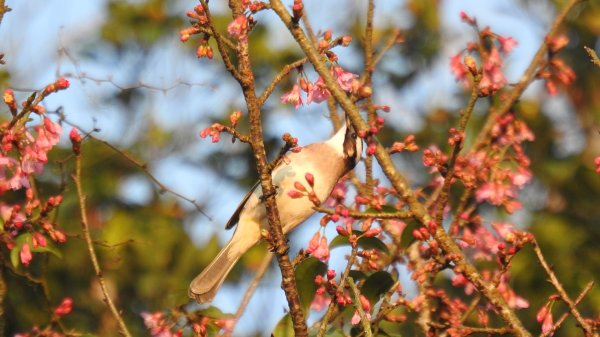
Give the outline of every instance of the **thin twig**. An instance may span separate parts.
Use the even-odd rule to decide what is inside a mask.
[[[270,252],[268,252],[263,259],[260,265],[257,270],[255,275],[242,300],[237,310],[233,319],[233,326],[229,329],[225,335],[225,337],[231,337],[233,331],[237,323],[241,317],[245,310],[251,298],[259,283],[265,274],[273,258],[273,254]]]
[[[348,216],[353,218],[360,219],[370,218],[377,219],[404,219],[412,217],[411,211],[404,211],[400,210],[393,212],[373,212],[365,213],[367,212],[348,211]],[[337,211],[323,207],[313,207],[318,212],[325,213],[331,215],[336,214]]]
[[[224,64],[226,68],[238,82],[243,79],[238,69],[233,64],[226,48],[227,47],[226,43],[224,39],[216,29],[213,20],[208,4],[207,0],[200,0],[205,12],[207,20],[208,20],[207,24],[210,26],[211,34],[214,38],[217,44],[217,47],[222,58]]]
[[[584,48],[587,54],[589,55],[590,59],[591,62],[598,67],[600,67],[600,59],[594,50],[586,46],[584,46]]]
[[[120,334],[126,337],[131,337],[130,333],[113,301],[109,295],[107,287],[105,282],[103,276],[94,247],[90,232],[87,216],[86,201],[86,197],[83,192],[81,181],[81,156],[79,153],[76,157],[76,169],[75,173],[72,177],[76,186],[79,202],[82,230],[93,267],[103,294],[104,300],[118,324]]]
[[[559,328],[569,315],[569,313],[564,313],[555,323],[550,330],[545,333],[543,331],[540,335],[540,337],[545,337],[550,336]],[[581,301],[593,286],[594,282],[592,281],[588,283],[584,289],[576,299],[574,302],[575,305],[579,304]]]
[[[568,306],[569,310],[573,316],[578,322],[583,330],[586,336],[587,337],[597,336],[594,332],[592,327],[588,323],[582,316],[576,307],[576,305],[566,292],[561,283],[558,279],[556,275],[545,259],[538,244],[535,239],[533,242],[533,248],[536,255],[540,263],[546,272],[549,277],[549,281],[554,287],[557,291],[562,301]]]
[[[258,99],[258,103],[261,107],[263,105],[272,93],[277,85],[293,70],[297,68],[307,62],[307,58],[305,57],[301,59],[286,65],[283,68],[273,79],[271,82],[265,89]]]
[[[348,256],[348,261],[343,274],[341,275],[340,280],[336,293],[344,289],[346,283],[358,251],[358,246],[354,246],[349,257]],[[336,302],[333,297],[324,316],[321,321],[317,337],[323,337],[325,334],[330,320],[336,307]]]
[[[584,0],[570,0],[556,17],[553,22],[546,37],[538,49],[532,60],[519,81],[507,95],[503,96],[502,104],[494,111],[489,115],[484,125],[480,131],[479,136],[473,146],[474,149],[479,149],[489,138],[489,134],[499,117],[504,115],[510,111],[516,102],[536,76],[539,66],[544,62],[544,58],[547,54],[548,48],[548,41],[555,36],[567,15],[575,5]]]
[[[67,124],[77,129],[82,133],[86,135],[86,137],[102,144],[120,155],[129,162],[140,169],[158,188],[160,193],[168,193],[189,203],[195,207],[197,211],[204,215],[212,222],[212,217],[205,213],[202,205],[195,200],[185,196],[169,188],[165,185],[149,171],[148,164],[143,162],[117,147],[109,142],[97,137],[92,134],[98,130],[88,131],[61,116],[61,120]]]
[[[348,277],[348,284],[350,288],[354,298],[354,303],[355,307],[358,312],[361,319],[361,323],[366,337],[372,337],[372,333],[369,319],[365,313],[361,303],[359,290],[356,286],[352,277]]]

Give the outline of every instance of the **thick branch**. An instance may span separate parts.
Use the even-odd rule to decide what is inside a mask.
[[[239,76],[238,81],[242,89],[248,110],[250,126],[250,142],[256,162],[256,166],[260,179],[271,237],[270,242],[275,252],[282,275],[282,287],[285,293],[288,303],[296,337],[308,337],[308,331],[303,311],[301,307],[294,272],[288,254],[288,246],[283,232],[278,209],[276,203],[276,190],[272,183],[271,170],[267,160],[264,142],[259,101],[256,94],[254,75],[251,64],[248,46],[248,39],[240,41],[236,50],[239,62]],[[243,13],[241,1],[230,0],[229,5],[235,18]]]

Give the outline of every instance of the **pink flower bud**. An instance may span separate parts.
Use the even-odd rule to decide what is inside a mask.
[[[337,227],[336,225],[336,230],[338,233],[339,234],[343,236],[348,236],[349,234],[349,232],[342,226],[338,225]]]
[[[380,227],[376,227],[374,228],[367,230],[369,231],[364,232],[364,236],[367,237],[372,237],[376,236],[380,234],[382,230]]]
[[[22,245],[20,253],[20,260],[23,265],[29,265],[32,259],[32,253],[29,244],[27,242]]]
[[[299,191],[295,190],[292,190],[288,192],[288,196],[293,199],[296,199],[304,197],[304,194]]]
[[[308,183],[311,187],[314,187],[314,178],[313,174],[309,173],[306,173],[305,176],[305,178]]]
[[[55,307],[54,314],[57,316],[63,316],[68,314],[72,311],[72,307],[73,301],[71,298],[67,297],[67,299],[66,297],[56,309]]]
[[[306,192],[307,191],[305,187],[300,182],[296,181],[295,183],[294,181],[294,186],[296,190],[303,192]]]

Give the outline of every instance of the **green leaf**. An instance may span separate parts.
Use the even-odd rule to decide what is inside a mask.
[[[294,337],[294,332],[293,325],[290,314],[286,314],[278,323],[275,328],[272,334],[273,337]]]
[[[327,265],[314,257],[310,257],[299,264],[295,271],[297,284],[301,305],[306,312],[313,300],[318,286],[315,284],[314,280],[317,275],[324,275],[327,270]]]
[[[62,258],[62,253],[58,248],[52,241],[48,240],[45,247],[40,246],[31,248],[32,252],[36,252],[41,253],[48,252],[54,255],[59,258]]]
[[[26,243],[28,243],[31,248],[32,244],[31,235],[30,233],[24,233],[20,235],[15,239],[15,245],[11,251],[10,254],[11,264],[12,264],[14,268],[16,268],[21,264],[20,259],[20,254],[22,246]]]
[[[354,280],[359,281],[367,278],[367,276],[364,272],[356,270],[350,270],[348,276],[352,277]]]
[[[223,313],[219,308],[212,306],[210,306],[210,307],[196,311],[197,314],[208,317],[213,318],[230,318],[235,316],[233,314]]]
[[[345,336],[344,332],[340,329],[334,329],[332,328],[326,332],[324,336],[329,337],[343,337]]]
[[[372,208],[368,208],[363,212],[366,213],[374,213],[372,214],[381,213],[396,213],[400,211],[396,208],[392,206],[388,205],[383,205],[381,210],[379,210]]]
[[[361,294],[365,296],[372,304],[376,303],[382,295],[386,292],[394,285],[395,281],[389,273],[385,271],[379,271],[370,275],[366,280],[361,288]]]
[[[389,254],[389,250],[386,244],[377,237],[362,237],[358,239],[358,246],[364,249],[376,249],[386,254]],[[331,242],[329,246],[331,250],[332,249],[341,246],[350,245],[350,244],[347,236],[337,235]],[[354,230],[352,234],[359,236],[363,233],[362,231]]]
[[[419,227],[419,224],[415,221],[408,221],[405,229],[402,231],[402,235],[400,243],[401,247],[405,249],[406,248],[416,240],[414,236],[412,234],[413,230]]]

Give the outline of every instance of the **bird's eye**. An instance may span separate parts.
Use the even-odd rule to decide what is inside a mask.
[[[355,139],[357,138],[357,134],[356,133],[352,133],[351,136],[354,140]]]

